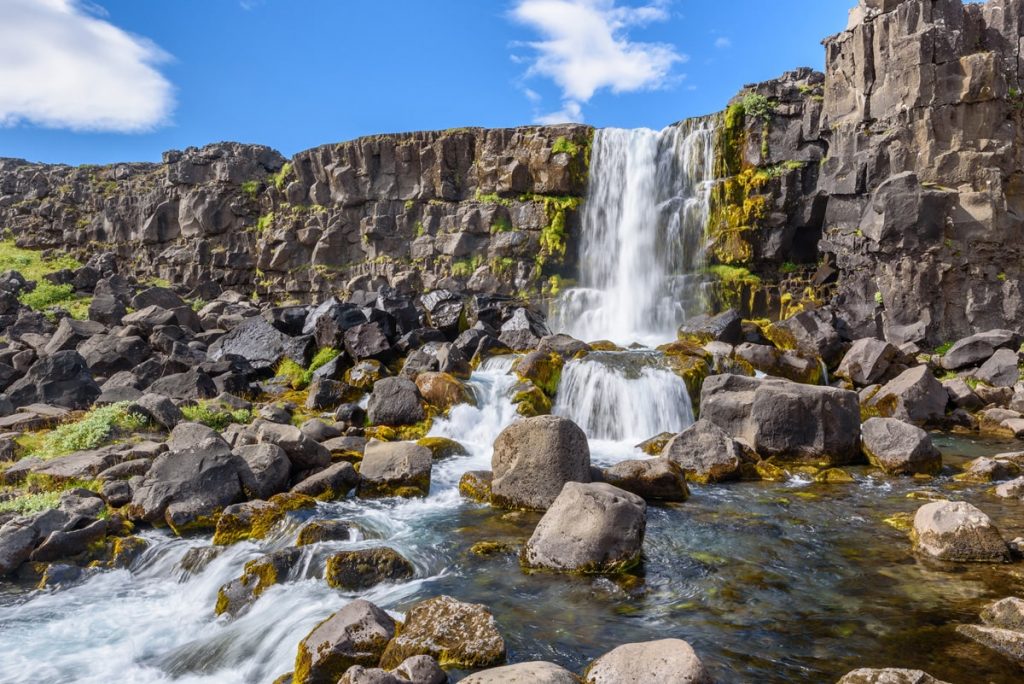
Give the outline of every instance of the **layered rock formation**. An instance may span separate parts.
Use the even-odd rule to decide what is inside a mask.
[[[578,224],[576,211],[585,188],[591,129],[579,125],[495,130],[467,129],[365,138],[301,152],[289,161],[267,147],[226,143],[166,153],[162,164],[121,164],[107,167],[38,165],[18,160],[0,160],[0,225],[24,247],[114,251],[140,278],[157,277],[190,289],[209,279],[237,289],[304,301],[347,289],[371,289],[383,284],[414,292],[448,286],[508,294],[538,290],[547,278],[572,271],[575,252],[567,246]]]

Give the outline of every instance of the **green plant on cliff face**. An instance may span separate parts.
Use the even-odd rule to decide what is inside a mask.
[[[769,121],[776,108],[776,104],[766,96],[756,93],[748,93],[741,100],[745,116],[764,122]]]
[[[256,229],[260,234],[264,234],[270,230],[274,222],[275,216],[274,211],[261,216],[257,219]]]
[[[510,199],[501,197],[495,193],[483,193],[478,190],[475,196],[475,200],[481,203],[490,204],[496,204],[508,207],[512,205],[512,200]]]
[[[1011,86],[1008,90],[1006,99],[1012,109],[1019,112],[1024,110],[1024,92],[1017,88]]]
[[[878,305],[882,305],[883,303],[883,296],[881,292],[880,291],[876,291],[874,295],[874,300],[877,306]]]
[[[271,183],[279,190],[283,190],[289,177],[292,173],[293,167],[290,162],[286,162],[277,173],[271,176]]]
[[[260,185],[258,181],[254,180],[242,182],[240,188],[242,193],[251,198],[255,199],[258,193]]]
[[[582,200],[578,197],[542,197],[549,223],[542,229],[540,239],[541,252],[538,256],[538,266],[551,262],[561,262],[566,255],[568,234],[567,229],[567,212],[577,210]]]
[[[779,267],[779,271],[784,274],[791,274],[796,272],[800,270],[800,268],[796,263],[786,261]]]
[[[459,260],[453,263],[451,271],[453,277],[467,278],[471,276],[479,266],[481,262],[481,258],[478,254],[470,258]]]
[[[573,156],[578,154],[580,148],[577,144],[563,136],[560,136],[555,142],[552,147],[552,154],[566,153]]]
[[[953,346],[953,342],[948,341],[943,343],[936,347],[933,351],[934,354],[941,356],[945,355]]]
[[[751,273],[747,268],[724,265],[714,265],[708,268],[710,273],[723,283],[732,284],[738,284],[757,285],[761,283],[761,279],[757,276]]]

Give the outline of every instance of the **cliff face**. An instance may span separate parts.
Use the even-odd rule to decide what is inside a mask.
[[[0,223],[22,246],[116,252],[139,277],[158,277],[188,288],[207,280],[280,299],[311,300],[332,292],[387,283],[408,292],[454,285],[474,291],[510,293],[540,291],[555,277],[572,272],[575,251],[566,248],[578,229],[577,210],[585,187],[592,130],[581,125],[493,130],[471,129],[372,137],[300,152],[290,161],[266,147],[226,143],[166,153],[162,164],[127,164],[104,167],[36,165],[17,160],[0,160]]]
[[[875,336],[933,344],[992,327],[1023,327],[1024,162],[1020,142],[1024,113],[1021,77],[1024,0],[990,0],[981,6],[954,0],[859,0],[846,31],[825,40],[826,74],[802,68],[775,80],[747,86],[720,116],[715,187],[707,233],[708,254],[719,278],[719,306],[736,305],[749,315],[777,318],[827,303],[845,337]],[[576,274],[578,207],[586,188],[592,130],[581,125],[494,130],[472,129],[371,137],[301,152],[289,161],[266,147],[226,144],[165,154],[164,163],[71,168],[0,159],[0,225],[26,246],[115,251],[142,277],[155,276],[189,288],[208,280],[281,299],[308,301],[332,292],[390,285],[405,292],[445,288],[542,296]]]

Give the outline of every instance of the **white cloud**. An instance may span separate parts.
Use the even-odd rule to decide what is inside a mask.
[[[670,82],[673,64],[687,61],[688,57],[667,44],[631,41],[627,29],[665,20],[669,17],[666,0],[656,0],[646,5],[635,7],[618,6],[615,0],[518,0],[511,14],[516,20],[532,27],[540,33],[544,40],[528,43],[536,51],[526,75],[549,77],[560,87],[564,101],[563,109],[537,119],[572,116],[574,121],[582,118],[580,104],[585,103],[599,90],[607,88],[615,94],[661,88]]]
[[[731,48],[732,44],[730,39],[725,37],[720,37],[715,40],[714,46],[719,49],[724,49]]]
[[[540,115],[534,116],[534,122],[543,125],[549,125],[567,123],[580,123],[584,120],[581,107],[579,103],[570,100],[565,102],[562,109],[558,111]]]
[[[540,94],[533,90],[529,88],[524,88],[524,94],[527,98],[529,100],[534,103],[539,103],[542,98]]]
[[[149,130],[167,121],[174,104],[172,84],[154,67],[170,57],[149,40],[130,34],[101,18],[104,14],[81,0],[3,0],[3,19],[0,23],[0,125],[33,124],[45,127],[78,130],[137,132]]]

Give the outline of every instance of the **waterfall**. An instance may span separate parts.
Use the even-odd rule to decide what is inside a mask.
[[[637,443],[663,432],[678,432],[693,423],[694,418],[691,401],[685,384],[681,378],[663,365],[663,358],[659,353],[648,351],[593,352],[582,358],[568,362],[563,371],[552,413],[571,419],[592,439]]]
[[[688,316],[704,310],[703,248],[714,166],[714,136],[716,117],[685,121],[658,131],[647,129],[599,129],[594,136],[588,193],[583,207],[579,286],[565,291],[552,306],[554,328],[588,341],[606,339],[625,345],[634,342],[654,344],[674,338],[677,326]]]

